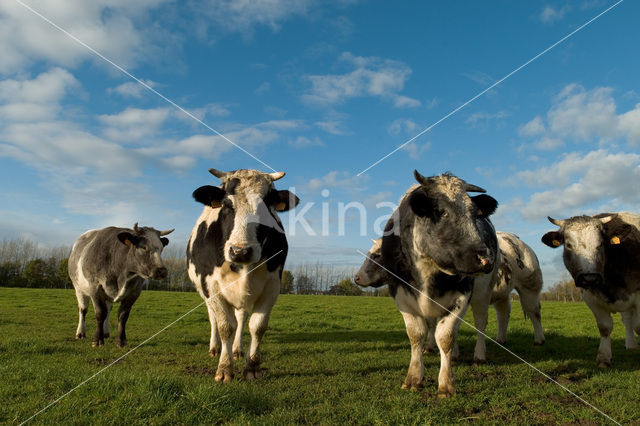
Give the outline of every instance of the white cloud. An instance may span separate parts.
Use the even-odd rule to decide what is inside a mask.
[[[302,97],[306,102],[317,105],[328,106],[344,102],[350,99],[363,96],[378,97],[390,100],[397,107],[415,107],[421,104],[419,100],[397,94],[404,88],[404,84],[411,74],[411,69],[403,62],[375,57],[359,57],[345,51],[340,57],[340,61],[350,67],[351,71],[344,74],[310,75],[305,76],[306,80],[311,83],[311,87]]]
[[[506,117],[510,114],[504,111],[499,111],[495,113],[480,112],[476,112],[472,114],[466,119],[466,123],[475,124],[481,121],[485,121],[501,119]]]
[[[169,116],[171,112],[170,108],[142,109],[129,107],[117,114],[109,115],[102,115],[98,116],[98,120],[106,126],[103,131],[104,135],[111,140],[117,142],[132,142],[155,136]]]
[[[406,119],[400,118],[393,121],[388,127],[388,133],[393,136],[403,135],[408,136],[414,136],[419,130],[418,126],[412,119]]]
[[[425,143],[413,141],[404,146],[402,150],[408,153],[411,159],[417,160],[421,159],[423,153],[427,152],[431,147],[431,142],[423,142]]]
[[[524,125],[519,129],[519,136],[536,136],[544,133],[546,129],[542,120],[541,116],[536,116],[536,117]]]
[[[546,24],[549,24],[561,20],[571,8],[567,5],[566,5],[559,9],[558,9],[548,5],[544,7],[539,16],[540,21]]]
[[[349,132],[343,128],[343,122],[339,120],[329,120],[327,121],[321,121],[313,123],[322,130],[328,133],[336,135],[343,135]]]
[[[61,2],[54,0],[44,0],[37,2],[30,2],[31,6],[41,14],[106,56],[125,67],[134,65],[144,58],[148,58],[155,37],[153,32],[162,30],[153,26],[141,28],[141,24],[149,11],[168,0],[150,0],[135,2],[121,0],[115,1],[100,0],[92,1],[72,0]],[[3,0],[0,4],[0,43],[3,47],[3,58],[0,62],[0,73],[10,73],[19,71],[35,62],[43,60],[56,65],[71,66],[89,58],[99,60],[94,54],[16,2]]]
[[[322,140],[316,137],[312,139],[302,136],[298,136],[297,138],[289,141],[289,145],[295,148],[305,148],[315,146],[325,146]]]
[[[139,83],[138,82],[130,81],[119,85],[113,88],[108,88],[106,93],[111,94],[115,93],[121,96],[126,97],[140,98],[146,93],[148,93],[148,89]],[[144,83],[153,88],[158,84],[150,80],[142,80]]]
[[[269,91],[271,86],[269,82],[264,82],[260,84],[260,85],[254,92],[259,95],[261,95]]]
[[[309,181],[308,188],[311,191],[315,191],[320,189],[337,188],[348,188],[354,190],[362,190],[364,184],[368,179],[367,175],[359,176],[353,175],[345,171],[332,171],[319,178],[314,178]]]
[[[544,151],[551,151],[555,150],[564,146],[564,142],[560,139],[548,137],[544,137],[534,143],[534,147],[539,150]]]

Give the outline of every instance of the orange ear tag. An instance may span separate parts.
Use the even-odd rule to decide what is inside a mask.
[[[554,239],[553,241],[552,239],[552,242],[553,246],[557,247],[561,245],[562,243],[559,241]]]
[[[620,238],[617,236],[615,236],[611,238],[610,243],[614,245],[619,245],[621,242]]]

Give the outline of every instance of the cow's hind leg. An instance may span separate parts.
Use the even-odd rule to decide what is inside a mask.
[[[118,347],[122,347],[127,346],[128,342],[126,336],[126,324],[132,307],[135,302],[141,293],[142,287],[137,287],[136,289],[132,289],[128,291],[126,296],[121,300],[120,306],[118,312],[118,334],[116,344]]]
[[[437,344],[435,340],[435,332],[437,324],[437,318],[426,318],[426,322],[427,332],[426,342],[424,348],[424,353],[434,353],[437,349]]]
[[[510,302],[509,297],[495,301],[493,305],[496,311],[497,323],[498,332],[497,333],[496,341],[501,344],[505,344],[507,340],[508,328],[508,322],[509,324],[511,306]]]
[[[529,318],[532,324],[534,331],[534,345],[543,345],[545,341],[544,332],[541,323],[541,309],[539,292],[535,290],[525,289],[517,289],[522,307],[523,311]]]
[[[441,363],[438,381],[438,397],[449,397],[455,395],[455,389],[451,366],[451,359],[459,328],[462,319],[468,307],[468,299],[469,295],[461,295],[455,302],[453,307],[448,314],[441,319],[438,324],[435,337],[437,342],[441,357]]]
[[[423,357],[422,357],[425,339],[427,335],[427,323],[423,317],[406,312],[402,312],[407,334],[409,338],[411,346],[411,359],[407,375],[402,387],[404,389],[418,389],[423,386],[424,372]]]
[[[486,362],[486,345],[485,332],[488,321],[488,312],[490,304],[490,293],[488,296],[473,298],[471,302],[475,327],[477,331],[477,338],[474,353],[474,363],[482,364]]]
[[[110,335],[110,316],[113,305],[113,302],[109,301],[106,301],[107,309],[107,313],[106,318],[103,325],[104,333],[104,337],[109,339]]]
[[[634,311],[627,311],[621,312],[621,316],[625,327],[625,332],[626,336],[625,341],[625,345],[626,349],[637,349],[638,345],[636,338],[634,334],[633,321]]]
[[[103,327],[107,314],[108,310],[106,302],[106,296],[104,292],[101,287],[99,287],[95,294],[91,297],[94,308],[96,319],[96,331],[93,338],[92,345],[95,347],[104,345],[104,331]]]
[[[246,320],[247,316],[247,312],[242,309],[235,309],[235,315],[237,323],[238,324],[233,344],[233,353],[234,359],[242,359],[244,355],[243,346],[243,335],[244,327]]]
[[[206,303],[210,324],[211,330],[210,339],[209,356],[214,357],[219,355],[221,350],[221,343],[217,325],[216,320],[215,314],[212,308],[209,303]]]
[[[85,320],[88,309],[89,303],[90,298],[76,289],[76,296],[78,304],[79,318],[78,326],[75,334],[76,339],[84,339],[86,336],[86,329]]]
[[[262,376],[260,347],[262,338],[267,329],[270,314],[278,296],[280,287],[279,279],[277,280],[272,280],[265,288],[264,292],[255,304],[252,314],[249,321],[249,329],[251,336],[251,341],[249,350],[246,358],[246,362],[243,374],[244,378],[248,380],[258,379]]]

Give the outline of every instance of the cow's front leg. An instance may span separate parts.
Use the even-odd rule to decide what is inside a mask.
[[[215,316],[213,309],[209,303],[206,303],[207,307],[208,315],[210,322],[211,331],[210,335],[210,339],[209,356],[214,357],[219,355],[221,350],[221,343]]]
[[[107,309],[106,319],[105,320],[103,325],[104,333],[104,337],[109,339],[110,335],[110,316],[113,305],[113,302],[109,301],[106,301]]]
[[[610,367],[612,355],[611,348],[611,340],[610,335],[613,328],[613,322],[610,313],[594,303],[591,304],[587,303],[594,315],[600,334],[600,344],[598,350],[597,358],[596,359],[599,367]]]
[[[477,331],[477,338],[474,353],[474,363],[482,364],[486,362],[486,345],[485,332],[488,321],[488,311],[490,303],[490,293],[484,297],[472,298],[471,302],[475,327]],[[457,336],[457,328],[455,333]]]
[[[235,315],[237,323],[238,324],[233,343],[233,353],[234,359],[242,359],[244,355],[243,346],[243,331],[247,316],[246,310],[242,309],[235,309]]]
[[[437,324],[437,318],[426,318],[426,322],[427,332],[426,342],[424,348],[424,353],[434,353],[437,349],[437,344],[435,340],[435,332]]]
[[[104,345],[104,331],[103,327],[107,314],[108,310],[104,296],[97,292],[96,296],[92,297],[96,319],[96,331],[93,338],[92,345],[93,347],[100,346]]]
[[[454,304],[449,313],[440,320],[436,329],[436,339],[441,357],[441,363],[438,381],[438,397],[449,397],[454,395],[455,391],[454,382],[451,367],[451,359],[457,337],[458,330],[462,319],[468,307],[469,295],[461,295],[456,299]]]
[[[88,311],[88,307],[90,298],[76,290],[76,295],[78,304],[79,320],[77,329],[75,334],[76,339],[84,339],[86,336],[86,329],[85,318]]]
[[[216,294],[206,301],[210,304],[215,316],[215,320],[220,338],[221,344],[220,358],[214,380],[219,382],[228,383],[233,379],[233,369],[232,346],[233,340],[237,327],[237,322],[235,317],[234,308],[220,294]]]
[[[427,335],[426,322],[423,317],[406,312],[402,312],[407,334],[409,338],[411,346],[411,359],[407,375],[402,387],[404,389],[418,389],[422,387],[424,378],[423,351],[425,339]]]
[[[538,292],[534,290],[524,289],[518,291],[523,311],[529,318],[532,324],[534,331],[534,345],[544,345],[545,339],[543,328],[541,324],[541,309]]]
[[[633,322],[634,310],[622,312],[621,313],[622,320],[625,326],[625,332],[626,336],[625,341],[625,345],[626,349],[637,349],[638,345],[634,332]]]
[[[280,288],[280,279],[274,279],[266,286],[263,294],[254,305],[254,309],[249,321],[249,328],[251,336],[250,347],[246,358],[246,362],[243,374],[246,380],[251,380],[256,379],[262,376],[260,347],[262,338],[267,329],[270,314],[278,296]]]
[[[127,346],[128,343],[126,337],[126,324],[132,307],[135,302],[141,293],[141,286],[127,291],[126,296],[122,300],[118,312],[118,333],[117,337],[116,342],[117,347],[122,347]]]
[[[508,325],[510,317],[510,313],[511,307],[509,298],[504,299],[498,300],[493,304],[496,312],[498,333],[497,334],[496,341],[501,344],[505,344],[507,340]]]

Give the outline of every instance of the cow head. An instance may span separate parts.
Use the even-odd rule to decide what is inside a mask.
[[[604,281],[605,253],[606,245],[618,245],[621,241],[620,236],[614,235],[608,237],[603,226],[613,219],[615,215],[601,217],[579,216],[563,220],[558,220],[548,217],[550,222],[558,226],[560,230],[547,232],[542,238],[542,242],[553,249],[564,245],[563,259],[565,266],[572,276],[577,287],[588,288],[594,288],[602,285]]]
[[[218,219],[221,223],[222,238],[225,242],[224,249],[225,260],[233,264],[252,264],[258,262],[263,256],[263,249],[269,238],[278,238],[278,234],[284,234],[281,223],[276,213],[286,211],[296,206],[300,200],[291,191],[275,189],[273,182],[283,177],[285,172],[265,173],[254,170],[241,170],[225,172],[210,168],[209,172],[223,181],[220,187],[206,185],[197,189],[192,193],[195,200],[215,209],[219,209]]]
[[[117,236],[119,241],[123,244],[130,248],[127,260],[127,268],[135,272],[143,278],[164,279],[167,275],[167,269],[164,265],[161,256],[162,251],[165,246],[169,244],[169,240],[163,236],[170,234],[174,230],[163,231],[159,231],[151,227],[139,227],[137,222],[131,230],[120,232]]]
[[[419,257],[430,258],[439,270],[450,275],[473,275],[490,272],[494,266],[497,254],[497,241],[494,229],[488,217],[495,212],[498,204],[494,198],[484,194],[471,197],[468,192],[487,192],[483,189],[467,183],[458,177],[448,174],[426,178],[414,170],[414,177],[420,185],[409,193],[407,200],[411,209],[415,216],[413,239],[413,249]]]
[[[382,253],[381,249],[382,245],[382,238],[373,241],[373,247],[368,251],[367,257],[354,277],[354,282],[361,287],[366,287],[370,286],[375,287],[379,287],[387,284],[388,278],[388,273],[380,266],[382,263]]]

